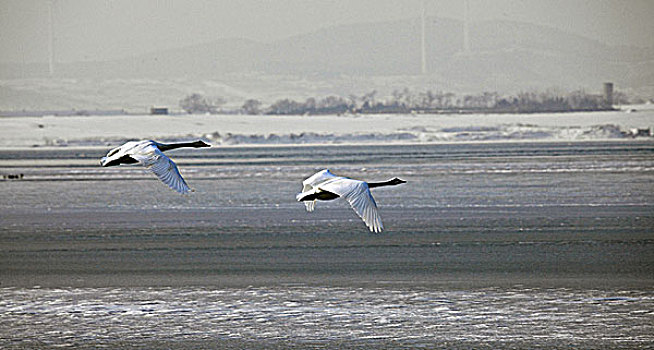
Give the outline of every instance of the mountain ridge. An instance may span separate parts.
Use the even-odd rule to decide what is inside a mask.
[[[383,22],[358,23],[328,27],[268,43],[239,38],[228,38],[109,61],[61,63],[57,66],[58,75],[68,77],[158,77],[162,78],[193,77],[215,78],[228,73],[257,71],[265,74],[324,75],[345,74],[359,76],[420,75],[420,23],[415,19]],[[543,75],[560,74],[564,77],[570,74],[581,82],[577,85],[596,84],[596,81],[628,79],[620,85],[636,85],[628,70],[645,69],[646,76],[654,73],[654,48],[611,47],[598,41],[550,27],[514,21],[493,21],[473,22],[470,27],[470,52],[463,52],[462,24],[459,20],[429,17],[426,26],[427,75],[447,78],[455,81],[459,78],[466,80],[465,69],[480,65],[491,69],[488,74],[494,74],[493,66],[501,72],[516,64],[523,67],[521,75],[511,78],[521,80],[542,79]],[[549,64],[539,59],[540,54],[555,60]],[[563,87],[573,85],[570,81],[563,81]],[[496,64],[490,65],[483,61],[489,59]],[[460,75],[451,69],[463,69]],[[567,69],[554,69],[557,64]],[[3,68],[4,75],[11,75]]]
[[[225,38],[175,49],[168,49],[111,61],[62,63],[57,64],[55,78],[106,81],[125,79],[124,89],[111,105],[119,107],[120,99],[131,99],[124,104],[141,106],[147,102],[131,95],[163,96],[157,102],[172,105],[184,97],[183,93],[204,92],[210,95],[236,90],[238,94],[224,96],[229,102],[238,103],[244,95],[268,101],[278,98],[304,98],[313,96],[361,94],[376,90],[383,94],[401,88],[469,93],[492,91],[502,94],[546,89],[599,91],[603,82],[612,81],[620,91],[630,91],[647,99],[654,95],[654,48],[621,46],[616,47],[556,28],[515,21],[483,21],[471,23],[469,34],[470,51],[463,50],[463,22],[454,19],[431,17],[426,22],[427,74],[421,74],[421,53],[420,23],[418,19],[360,23],[331,26],[267,43],[241,38]],[[47,63],[27,66],[0,64],[0,79],[47,78]],[[157,82],[169,81],[151,86],[152,92],[145,93],[142,82],[130,83],[129,80],[147,79]],[[107,106],[97,99],[111,97],[99,91],[98,97],[90,96],[84,102],[94,106]],[[22,91],[5,86],[3,96],[21,96]],[[227,87],[219,89],[206,87],[208,81],[220,82]],[[23,105],[1,100],[0,105],[18,108]],[[69,96],[56,105],[70,105],[75,99]],[[51,102],[60,99],[54,92],[49,92]]]

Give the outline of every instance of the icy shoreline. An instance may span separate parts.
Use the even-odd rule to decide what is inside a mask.
[[[198,138],[202,138],[217,145],[369,144],[401,144],[420,143],[568,141],[651,139],[651,129],[654,124],[654,109],[644,108],[633,114],[622,111],[600,112],[492,115],[484,114],[460,115],[337,115],[315,116],[211,115],[172,115],[164,116],[144,115],[41,117],[0,117],[0,147],[86,146],[107,146],[133,139],[154,139],[171,141]]]

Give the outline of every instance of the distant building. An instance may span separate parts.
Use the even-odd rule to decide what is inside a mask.
[[[150,112],[151,115],[168,115],[169,113],[169,111],[167,107],[151,107]]]
[[[604,85],[603,101],[606,107],[610,107],[609,108],[613,106],[613,83],[611,82],[605,82]]]

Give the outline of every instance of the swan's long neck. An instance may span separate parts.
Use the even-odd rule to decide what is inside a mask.
[[[386,186],[391,186],[399,184],[400,183],[396,182],[396,179],[393,179],[389,180],[381,182],[368,182],[368,187],[371,188]]]
[[[168,144],[161,143],[157,143],[157,146],[162,152],[174,149],[186,147],[191,147],[195,148],[200,147],[206,147],[205,144],[199,141],[195,141],[193,142],[184,142]]]

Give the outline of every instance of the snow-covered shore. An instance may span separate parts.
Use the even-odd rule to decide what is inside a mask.
[[[651,129],[654,125],[654,106],[644,105],[619,111],[601,112],[527,114],[474,114],[432,115],[420,114],[398,115],[325,115],[317,116],[219,115],[149,115],[0,117],[0,147],[69,146],[97,146],[114,144],[125,140],[150,138],[170,140],[203,138],[220,145],[275,144],[392,143],[526,141],[568,141],[618,139],[632,138],[635,129]]]

